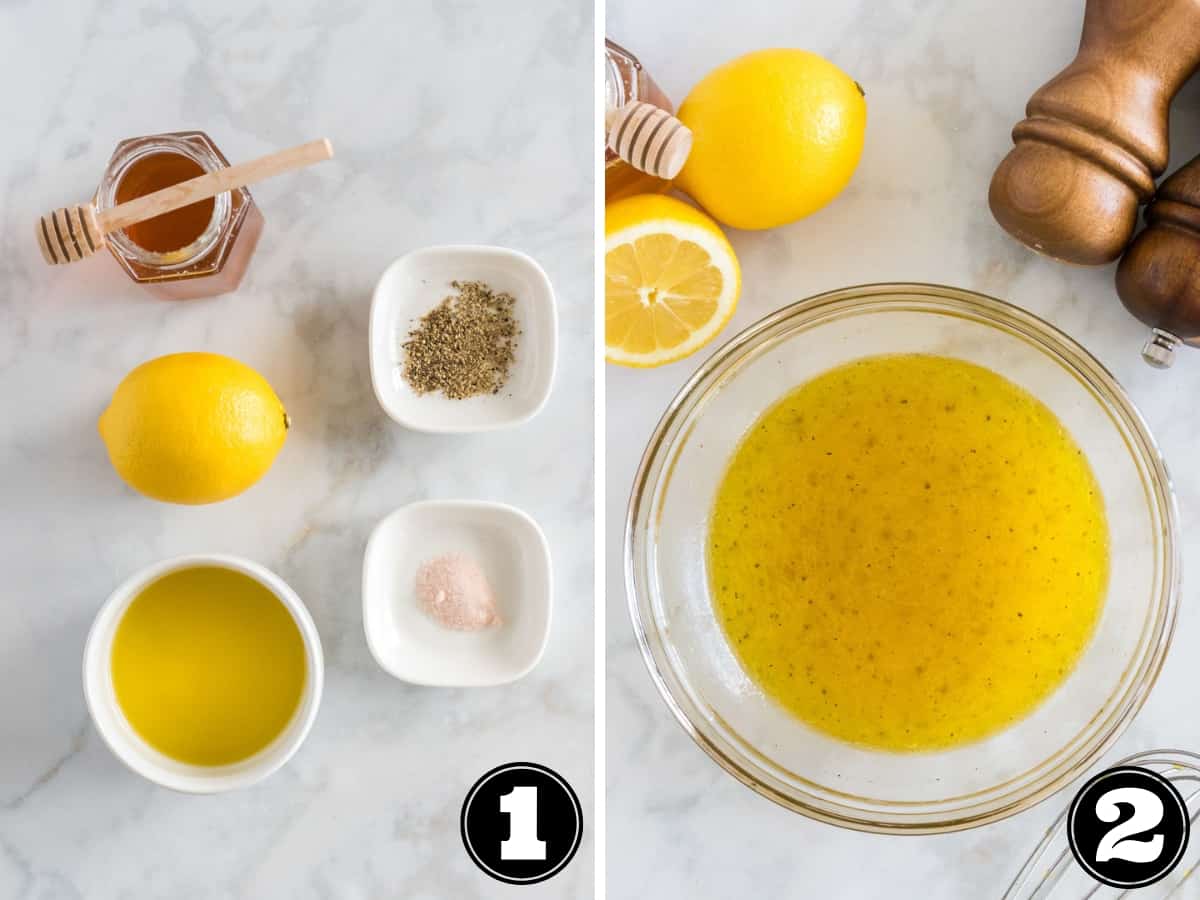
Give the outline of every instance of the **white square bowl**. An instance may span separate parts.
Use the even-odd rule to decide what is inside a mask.
[[[363,586],[363,624],[368,646],[379,665],[392,676],[414,684],[447,687],[472,687],[498,685],[514,681],[528,673],[542,657],[548,638],[551,618],[551,561],[547,542],[537,523],[525,513],[509,505],[477,501],[422,501],[399,508],[379,522],[368,541],[364,559]],[[415,595],[416,569],[426,560],[449,553],[461,553],[478,561],[495,593],[500,624],[475,632],[453,631],[436,624],[422,609]]]
[[[410,428],[426,432],[455,433],[486,431],[521,424],[538,413],[548,397],[554,377],[557,348],[557,318],[553,290],[546,273],[530,256],[510,249],[487,246],[453,245],[417,249],[397,259],[384,271],[374,291],[370,320],[370,368],[375,394],[389,417]],[[437,391],[418,396],[401,375],[404,342],[420,318],[454,293],[451,281],[481,281],[516,298],[513,311],[521,332],[507,383],[497,394],[454,400]]]

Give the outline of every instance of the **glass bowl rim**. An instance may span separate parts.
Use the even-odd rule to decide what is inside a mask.
[[[1161,670],[1174,630],[1181,596],[1177,499],[1162,454],[1139,410],[1113,375],[1082,345],[1049,322],[1009,302],[967,289],[922,282],[887,282],[852,286],[820,293],[783,306],[742,330],[719,347],[676,392],[651,434],[635,474],[626,516],[623,544],[626,599],[638,647],[654,686],[680,726],[713,761],[744,785],[786,809],[829,824],[870,833],[921,834],[952,832],[995,822],[1032,807],[1074,781],[1110,748],[1142,707]],[[870,801],[873,809],[844,802],[864,799],[826,789],[825,795],[841,798],[838,803],[793,787],[764,783],[752,769],[760,764],[723,750],[707,732],[706,716],[697,709],[701,723],[692,720],[690,697],[675,695],[651,643],[656,640],[667,658],[670,642],[658,632],[652,612],[645,550],[654,531],[648,517],[656,510],[655,496],[669,471],[663,451],[687,436],[683,429],[701,401],[721,384],[726,374],[766,344],[783,327],[817,323],[826,318],[888,309],[960,316],[1024,340],[1059,363],[1090,392],[1130,433],[1129,451],[1149,481],[1147,502],[1162,526],[1161,549],[1155,564],[1162,569],[1161,586],[1152,603],[1149,642],[1130,669],[1133,673],[1114,694],[1119,700],[1100,708],[1089,727],[1071,740],[1080,746],[1045,772],[1030,780],[1028,771],[997,786],[1026,781],[1004,795],[954,809],[920,812],[921,802]],[[928,804],[940,807],[953,800],[970,800],[975,794]],[[1050,757],[1050,762],[1072,748],[1070,742]],[[892,806],[904,813],[879,813]]]

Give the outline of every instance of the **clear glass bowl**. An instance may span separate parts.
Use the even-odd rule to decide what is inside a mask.
[[[649,442],[634,483],[626,530],[626,581],[634,628],[652,679],[678,721],[699,745],[734,777],[772,801],[821,821],[865,831],[904,833],[944,832],[986,824],[1024,810],[1065,786],[1105,752],[1140,708],[1160,671],[1175,623],[1179,591],[1177,514],[1169,478],[1159,452],[1140,415],[1114,378],[1077,343],[1045,322],[1010,304],[964,290],[923,284],[883,284],[843,289],[793,304],[764,319],[729,341],[693,376],[671,403]],[[1104,494],[1112,546],[1110,587],[1096,632],[1072,675],[1030,715],[990,738],[954,749],[924,753],[890,753],[846,744],[813,730],[770,699],[744,674],[713,613],[705,556],[707,526],[715,491],[730,455],[748,428],[784,393],[824,371],[862,356],[919,351],[955,357],[988,367],[1033,393],[1052,409],[1087,454]]]

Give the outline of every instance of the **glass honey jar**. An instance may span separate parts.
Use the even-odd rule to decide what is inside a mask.
[[[649,75],[635,56],[613,41],[605,39],[605,104],[607,117],[629,103],[636,101],[648,102],[673,114],[672,103]],[[605,151],[605,203],[640,193],[665,192],[670,186],[670,182],[637,170],[615,154],[607,145]]]
[[[187,299],[214,296],[235,290],[241,282],[262,231],[263,217],[247,189],[242,187],[108,234],[107,249],[129,277],[158,296],[169,299]],[[227,160],[206,133],[196,131],[150,135],[121,141],[112,155],[93,201],[99,213],[138,197],[229,165]]]

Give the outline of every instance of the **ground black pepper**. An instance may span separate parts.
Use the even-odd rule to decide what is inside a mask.
[[[463,399],[477,395],[498,393],[507,381],[520,331],[513,313],[515,299],[511,294],[495,291],[480,281],[454,282],[450,284],[458,293],[446,298],[422,318],[403,344],[404,356],[401,374],[418,395],[439,390],[451,399]]]

